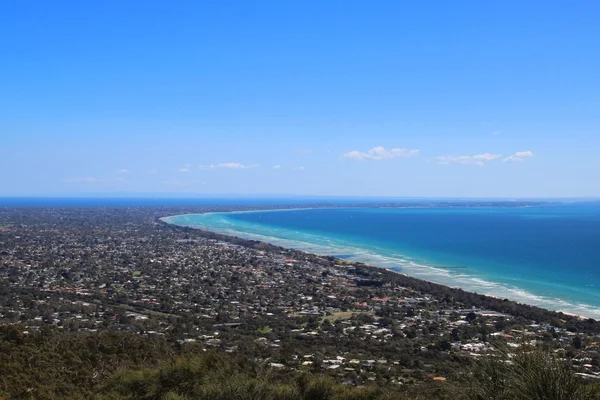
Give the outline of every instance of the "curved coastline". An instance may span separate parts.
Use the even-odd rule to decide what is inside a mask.
[[[172,219],[179,217],[238,214],[243,213],[311,210],[317,207],[299,207],[297,208],[286,208],[247,210],[242,210],[174,215],[160,218],[161,221],[168,224],[202,230],[231,237],[236,237],[248,240],[255,240],[317,255],[339,258],[345,261],[357,262],[381,268],[417,279],[495,298],[507,299],[524,304],[583,318],[600,318],[600,309],[594,306],[586,304],[569,302],[563,299],[546,297],[532,293],[518,287],[511,287],[503,283],[488,281],[474,275],[467,275],[463,274],[453,275],[451,270],[429,265],[425,262],[415,262],[413,257],[397,254],[392,257],[370,252],[362,248],[347,243],[344,247],[346,252],[327,251],[333,246],[315,244],[308,241],[297,240],[232,229],[226,229],[213,226],[209,224],[185,224],[173,222]],[[322,207],[332,209],[342,209],[347,207]],[[341,258],[335,254],[349,254]]]
[[[300,207],[296,208],[284,208],[268,209],[270,208],[251,210],[222,211],[217,212],[195,213],[181,214],[163,217],[158,219],[164,222],[169,223],[168,219],[172,218],[188,216],[209,215],[232,214],[252,213],[261,212],[271,212],[286,211],[290,211],[311,210],[316,208],[314,207]],[[324,208],[342,208],[340,207],[321,207]]]

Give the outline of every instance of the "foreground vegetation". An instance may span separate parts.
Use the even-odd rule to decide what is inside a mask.
[[[374,385],[351,387],[338,384],[331,379],[312,374],[290,374],[263,368],[247,360],[237,360],[212,354],[174,359],[156,368],[137,370],[119,370],[102,389],[98,399],[145,399],[149,400],[170,399],[227,400],[373,400],[430,399],[563,400],[597,399],[600,394],[598,386],[589,382],[585,382],[573,374],[567,364],[545,352],[521,353],[511,362],[499,359],[486,359],[478,361],[463,371],[459,371],[455,382],[433,382],[405,387],[385,388]]]
[[[247,356],[206,350],[193,344],[183,345],[127,333],[71,334],[48,331],[36,341],[23,337],[15,327],[1,327],[0,332],[0,399],[78,399],[117,400],[134,399],[157,400],[226,400],[325,400],[464,399],[583,400],[600,398],[600,388],[595,382],[583,380],[576,376],[566,362],[555,357],[552,353],[539,350],[518,353],[509,359],[502,356],[487,356],[463,366],[445,382],[418,382],[402,385],[384,385],[374,381],[358,387],[344,384],[332,376],[269,367],[269,362],[258,362]]]

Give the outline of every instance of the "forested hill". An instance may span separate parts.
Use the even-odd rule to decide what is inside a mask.
[[[536,351],[517,354],[509,364],[500,359],[484,359],[466,363],[456,370],[452,381],[426,382],[409,385],[383,385],[377,381],[369,381],[360,386],[348,386],[317,373],[300,372],[256,361],[245,355],[207,351],[194,344],[181,345],[158,339],[143,338],[132,333],[69,334],[45,330],[37,338],[25,337],[16,326],[0,327],[0,399],[73,399],[122,400],[127,399],[166,400],[368,400],[451,399],[455,400],[488,399],[555,399],[590,400],[600,398],[600,387],[595,382],[585,381],[574,374],[569,366],[546,352]]]

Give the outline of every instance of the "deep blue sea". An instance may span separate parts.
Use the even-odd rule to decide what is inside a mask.
[[[173,224],[197,227],[232,235],[261,240],[292,248],[364,262],[442,284],[552,309],[600,319],[600,203],[579,203],[547,206],[504,208],[353,208],[313,209],[245,212],[174,216],[166,219]]]

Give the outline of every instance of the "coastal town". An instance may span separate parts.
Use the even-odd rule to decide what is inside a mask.
[[[361,385],[373,381],[384,386],[455,380],[459,366],[484,357],[505,357],[508,362],[519,351],[541,347],[568,361],[577,375],[590,380],[600,379],[600,324],[593,320],[554,312],[441,286],[364,264],[292,250],[257,242],[166,224],[159,219],[167,215],[224,210],[218,207],[176,208],[8,208],[0,209],[0,323],[7,340],[20,341],[55,331],[95,335],[104,332],[123,332],[170,343],[177,348],[248,355],[269,369],[304,371],[322,374],[349,385]]]

